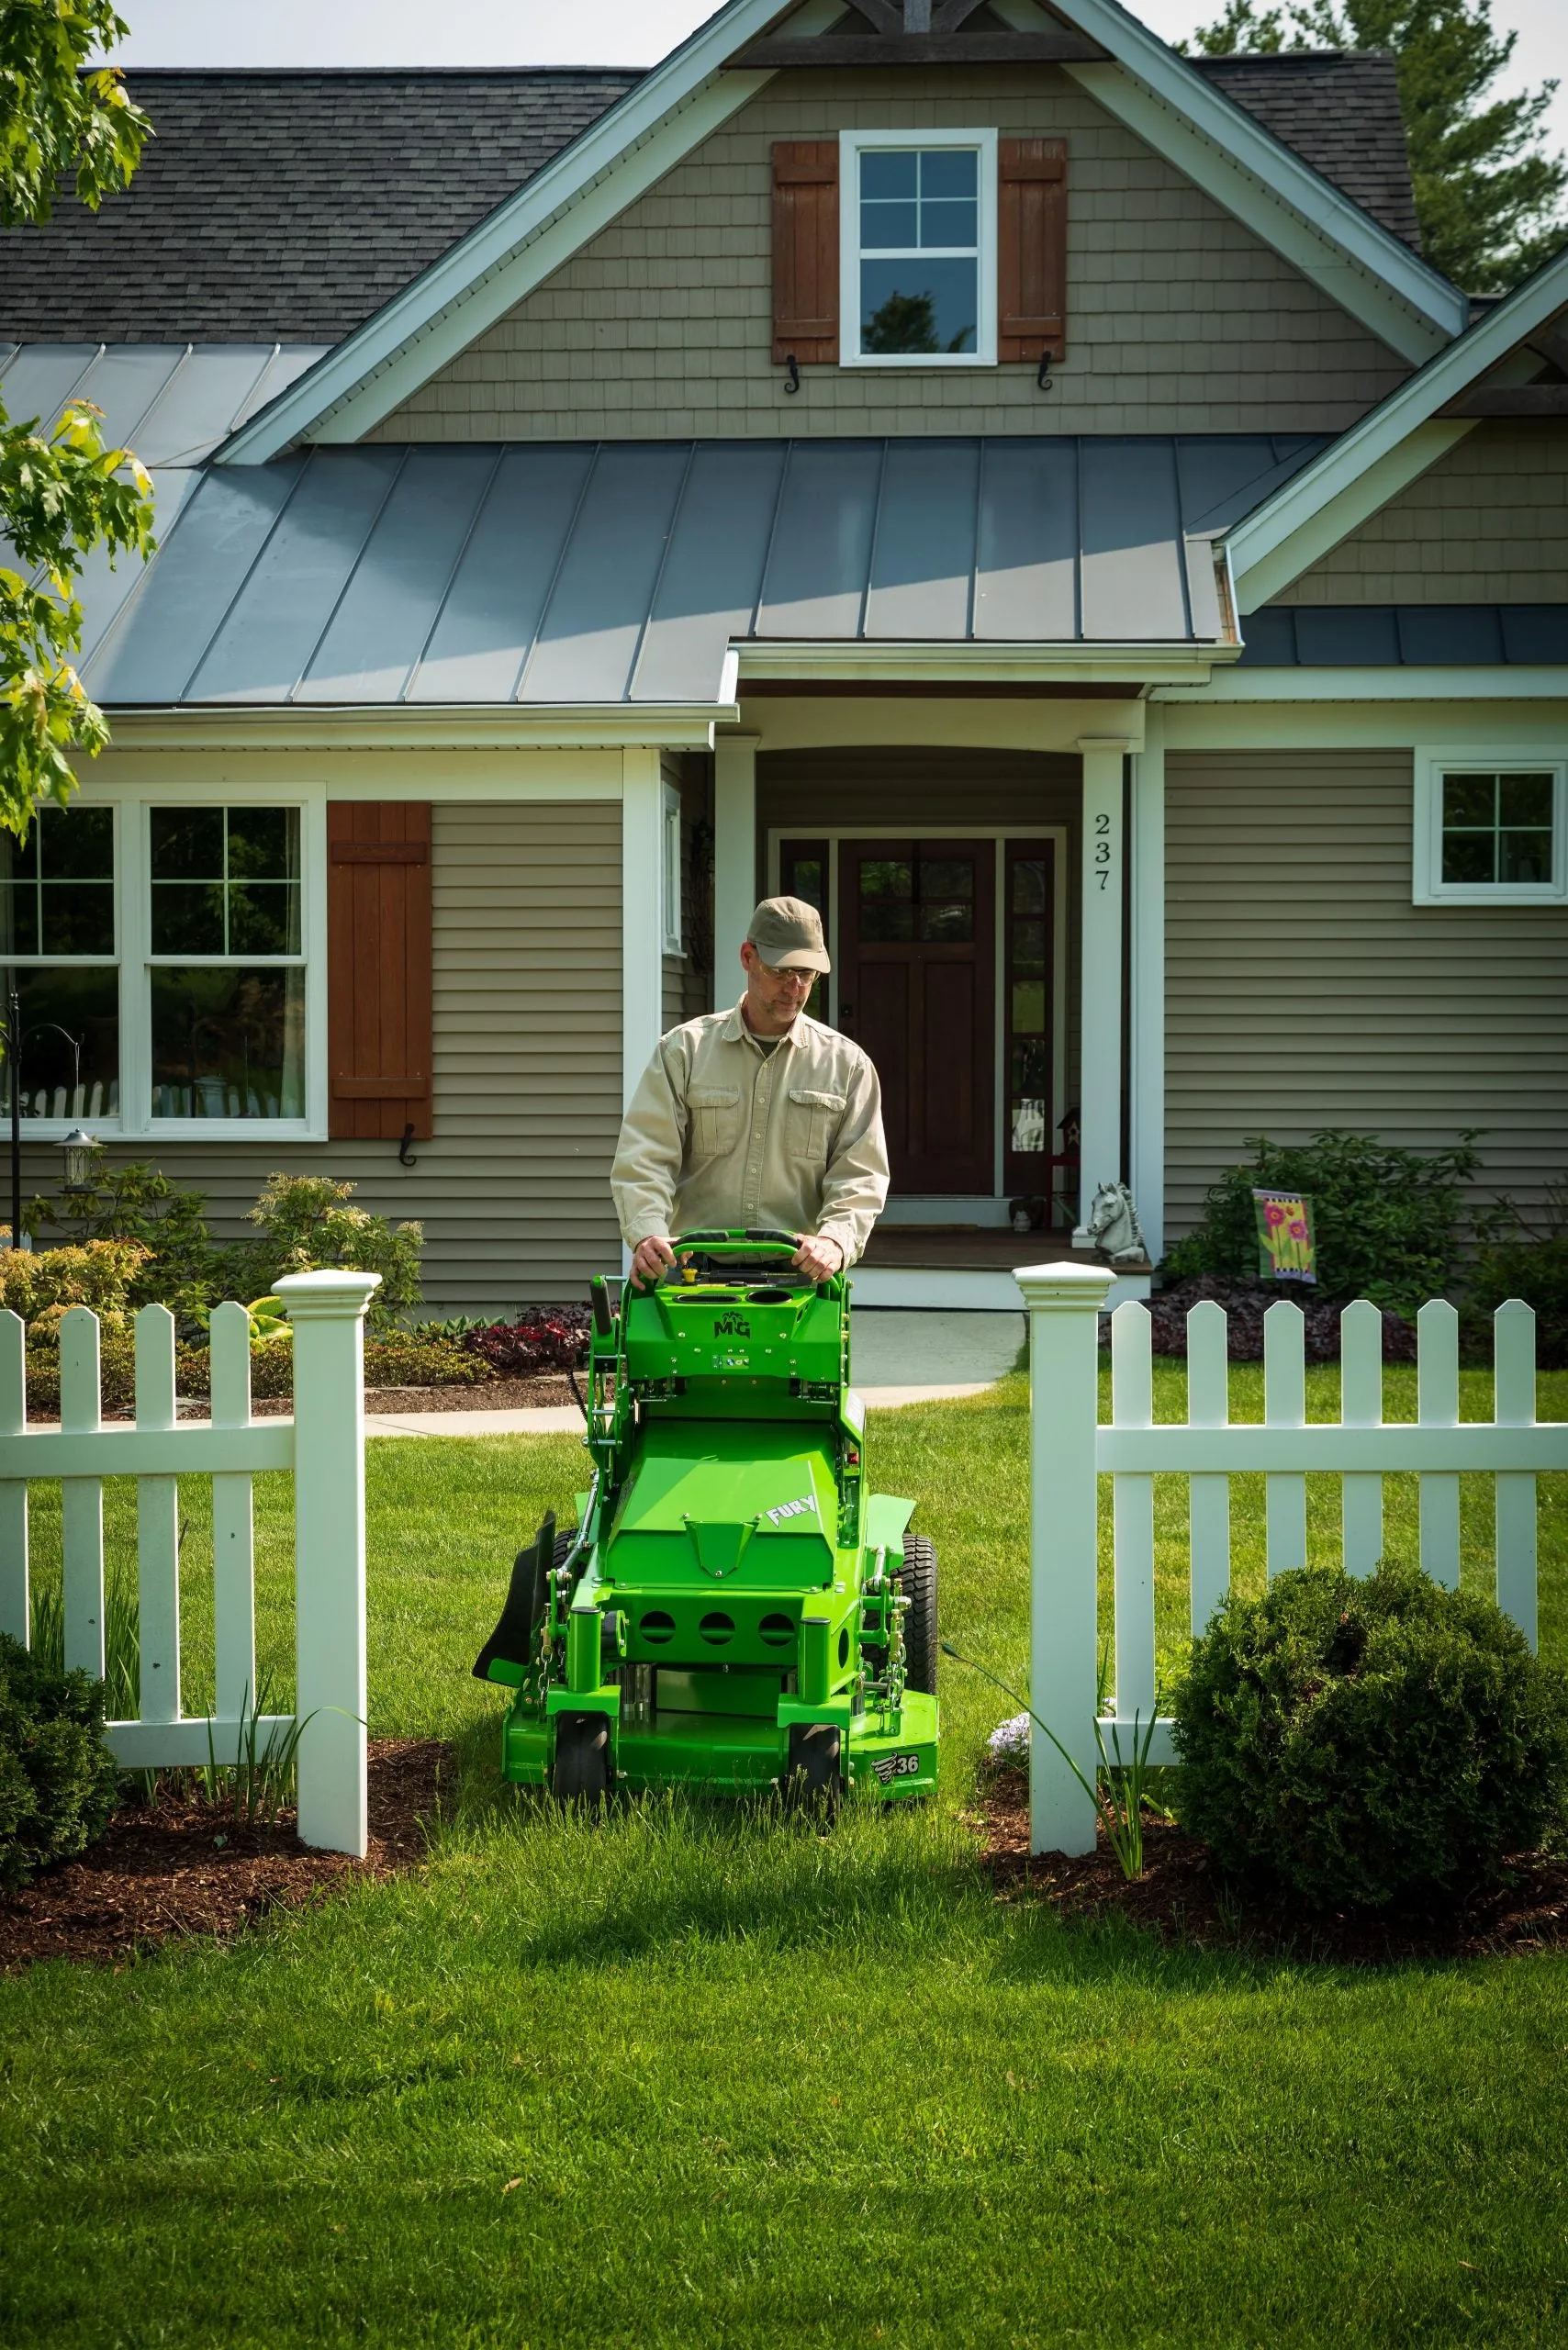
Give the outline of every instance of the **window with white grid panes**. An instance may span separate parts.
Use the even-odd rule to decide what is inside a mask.
[[[1568,878],[1564,837],[1564,760],[1518,755],[1462,759],[1432,753],[1417,757],[1416,896],[1417,902],[1496,903],[1546,903],[1562,899]]]
[[[98,1122],[118,1120],[120,1110],[120,982],[118,956],[116,815],[112,808],[41,809],[23,843],[0,834],[0,982],[7,1022],[10,995],[17,996],[15,1047],[23,1118]]]
[[[849,365],[986,365],[995,364],[996,145],[994,133],[843,133],[842,360]]]
[[[302,912],[301,814],[294,806],[151,807],[148,811],[146,1013],[152,1120],[296,1121],[305,1117],[306,979]]]

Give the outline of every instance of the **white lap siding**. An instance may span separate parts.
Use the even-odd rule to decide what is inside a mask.
[[[434,1136],[410,1145],[416,1166],[401,1167],[395,1142],[179,1142],[158,1137],[115,1147],[114,1158],[146,1160],[207,1194],[212,1229],[222,1239],[247,1234],[245,1213],[271,1171],[325,1173],[356,1181],[356,1203],[381,1214],[424,1221],[427,1309],[453,1313],[582,1297],[593,1271],[619,1270],[620,1247],[607,1181],[621,1116],[621,807],[612,800],[434,804],[433,812]],[[48,1145],[27,1151],[26,1191],[58,1187],[61,1155]]]
[[[1191,753],[1167,756],[1167,1229],[1173,1239],[1198,1220],[1205,1187],[1241,1156],[1249,1135],[1296,1141],[1320,1127],[1343,1127],[1421,1149],[1449,1146],[1465,1126],[1483,1127],[1481,1196],[1506,1190],[1528,1205],[1568,1163],[1568,909],[1415,905],[1412,901],[1412,760],[1408,753]]]

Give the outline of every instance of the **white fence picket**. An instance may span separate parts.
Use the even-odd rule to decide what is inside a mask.
[[[1192,1630],[1200,1636],[1228,1594],[1230,1575],[1230,1492],[1228,1476],[1199,1472],[1189,1479],[1190,1571]],[[1229,1422],[1226,1313],[1215,1302],[1207,1299],[1191,1309],[1187,1318],[1188,1360],[1188,1425],[1194,1427],[1224,1428]]]
[[[1154,1503],[1152,1475],[1128,1475],[1113,1481],[1115,1714],[1146,1724],[1153,1718],[1155,1708]],[[1142,1304],[1128,1302],[1111,1315],[1113,1415],[1117,1425],[1146,1427],[1153,1426],[1153,1393],[1150,1319]]]
[[[1265,1425],[1273,1427],[1303,1427],[1305,1424],[1305,1320],[1297,1305],[1282,1300],[1268,1309],[1263,1321],[1264,1348]],[[1269,1577],[1306,1564],[1306,1505],[1305,1475],[1273,1472],[1265,1481],[1266,1572]]]
[[[1229,1478],[1238,1473],[1263,1473],[1269,1574],[1306,1564],[1305,1475],[1317,1471],[1341,1477],[1346,1567],[1368,1574],[1383,1549],[1383,1479],[1413,1472],[1420,1480],[1421,1561],[1439,1581],[1457,1585],[1460,1564],[1459,1475],[1489,1473],[1496,1485],[1497,1600],[1534,1643],[1537,1626],[1537,1476],[1568,1473],[1568,1425],[1535,1419],[1534,1314],[1510,1300],[1495,1315],[1495,1400],[1492,1422],[1459,1422],[1458,1315],[1441,1300],[1419,1314],[1418,1423],[1383,1422],[1382,1315],[1360,1300],[1342,1317],[1341,1413],[1338,1423],[1306,1422],[1304,1317],[1282,1300],[1264,1315],[1265,1415],[1263,1426],[1229,1421],[1226,1315],[1207,1301],[1188,1315],[1188,1415],[1185,1426],[1153,1423],[1148,1317],[1138,1304],[1124,1305],[1112,1319],[1112,1425],[1097,1425],[1096,1315],[1110,1274],[1089,1267],[1037,1267],[1016,1275],[1031,1314],[1031,1677],[1036,1704],[1087,1774],[1097,1581],[1093,1476],[1114,1477],[1117,1703],[1111,1723],[1126,1740],[1153,1680],[1152,1478],[1165,1472],[1189,1476],[1193,1631],[1200,1634],[1227,1585]],[[1076,1853],[1093,1848],[1093,1818],[1088,1799],[1038,1739],[1031,1764],[1031,1848]],[[1148,1759],[1158,1765],[1176,1760],[1170,1720],[1156,1719]]]
[[[1513,1618],[1534,1650],[1538,1636],[1537,1563],[1538,1537],[1537,1483],[1533,1474],[1503,1471],[1495,1480],[1496,1604]],[[1536,1317],[1532,1308],[1518,1299],[1505,1302],[1494,1315],[1495,1364],[1495,1420],[1499,1426],[1526,1427],[1534,1424],[1536,1410]]]
[[[30,1645],[30,1618],[28,1493],[25,1482],[0,1483],[0,1629],[25,1645]],[[8,1309],[0,1310],[0,1435],[20,1435],[26,1427],[25,1326],[17,1315]]]
[[[215,1583],[216,1714],[230,1720],[257,1707],[254,1626],[254,1560],[252,1481],[247,1472],[220,1472],[212,1479]],[[242,1305],[230,1302],[218,1305],[210,1318],[211,1416],[214,1427],[246,1427],[251,1424],[251,1376],[248,1313]]]
[[[1341,1424],[1346,1427],[1378,1427],[1383,1424],[1383,1317],[1380,1309],[1368,1300],[1358,1300],[1341,1314]],[[1342,1478],[1341,1507],[1344,1565],[1347,1572],[1362,1577],[1372,1574],[1381,1559],[1383,1546],[1383,1485],[1381,1474],[1351,1471]]]
[[[1434,1299],[1423,1305],[1417,1315],[1418,1421],[1422,1427],[1457,1428],[1460,1423],[1458,1348],[1459,1322],[1456,1309],[1445,1300]],[[1419,1558],[1422,1570],[1441,1585],[1457,1590],[1460,1579],[1460,1483],[1458,1474],[1445,1472],[1421,1475],[1418,1485]]]
[[[67,1669],[83,1669],[100,1681],[105,1672],[105,1613],[102,1479],[96,1476],[74,1476],[62,1481],[62,1528],[64,1659]],[[62,1432],[66,1435],[93,1436],[101,1428],[99,1326],[96,1316],[84,1307],[69,1310],[61,1323],[59,1344]]]
[[[142,1722],[168,1724],[180,1719],[180,1608],[177,1480],[172,1476],[141,1476],[138,1482],[138,1616],[140,1640],[140,1716]],[[139,1430],[169,1431],[176,1426],[174,1321],[167,1308],[156,1304],[145,1306],[136,1317],[136,1424]]]

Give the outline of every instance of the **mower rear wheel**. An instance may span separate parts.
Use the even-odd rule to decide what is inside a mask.
[[[835,1724],[790,1724],[784,1789],[788,1800],[801,1807],[818,1807],[835,1812],[842,1796],[841,1731]]]
[[[930,1539],[906,1532],[903,1544],[904,1559],[901,1581],[902,1592],[910,1603],[903,1619],[906,1686],[915,1691],[935,1695],[938,1651],[937,1592],[937,1552]]]
[[[606,1716],[599,1711],[557,1716],[553,1791],[558,1800],[591,1809],[600,1807],[609,1788],[609,1723]]]

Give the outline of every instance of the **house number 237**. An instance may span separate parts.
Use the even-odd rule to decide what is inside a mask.
[[[1101,811],[1094,818],[1093,866],[1096,871],[1099,889],[1103,893],[1108,890],[1112,862],[1111,817],[1108,812]]]

